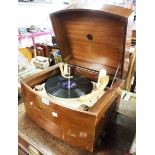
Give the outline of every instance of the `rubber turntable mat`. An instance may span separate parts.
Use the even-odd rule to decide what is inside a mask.
[[[74,76],[73,78],[69,79],[65,78],[60,75],[56,76],[55,76],[49,79],[45,82],[45,89],[47,93],[57,97],[64,98],[77,98],[81,96],[86,94],[91,93],[91,92],[93,88],[93,84],[90,80],[85,77],[81,76]]]

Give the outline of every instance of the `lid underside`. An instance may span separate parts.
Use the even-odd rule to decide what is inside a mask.
[[[126,35],[127,19],[116,16],[99,11],[85,10],[73,10],[71,11],[59,12],[51,15],[51,19],[56,37],[64,60],[66,60],[71,64],[99,71],[102,68],[106,68],[109,75],[114,75],[119,65],[120,67],[118,74],[120,77],[122,74],[123,68],[124,51]],[[69,58],[69,60],[66,59]]]

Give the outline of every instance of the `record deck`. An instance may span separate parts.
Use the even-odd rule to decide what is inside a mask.
[[[58,45],[58,46],[63,58],[63,62],[50,67],[35,75],[21,80],[21,86],[24,103],[27,114],[42,128],[54,136],[69,144],[92,152],[93,151],[98,137],[107,126],[117,110],[121,96],[121,91],[126,73],[128,69],[129,57],[129,53],[132,31],[133,15],[133,11],[129,9],[111,5],[95,6],[75,4],[64,9],[50,14],[50,17]]]

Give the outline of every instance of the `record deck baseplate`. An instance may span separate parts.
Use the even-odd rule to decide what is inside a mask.
[[[106,72],[105,70],[101,70],[98,78],[98,83],[94,82],[83,76],[77,75],[73,75],[72,78],[66,78],[62,76],[66,73],[63,72],[61,66],[61,75],[57,75],[50,78],[44,83],[40,85],[39,85],[42,88],[37,90],[36,89],[38,86],[38,84],[35,88],[33,89],[37,91],[38,94],[42,95],[42,97],[49,98],[52,102],[62,106],[67,107],[73,109],[80,109],[81,105],[85,105],[90,108],[91,107],[97,102],[104,93],[104,89],[107,85],[109,81],[107,78]],[[69,67],[68,63],[63,65],[68,67]],[[94,92],[96,92],[95,97],[94,94],[93,96]],[[101,88],[101,89],[99,92],[99,88]],[[62,64],[61,62],[60,67]],[[106,80],[105,78],[106,76]]]

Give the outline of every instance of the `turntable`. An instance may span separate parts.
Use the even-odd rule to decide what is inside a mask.
[[[91,6],[79,5],[73,5],[64,10],[63,10],[50,14],[50,16],[60,51],[61,51],[63,59],[63,63],[58,64],[28,78],[21,80],[21,86],[24,103],[27,114],[41,127],[56,137],[72,145],[92,152],[96,141],[102,130],[106,127],[117,110],[121,95],[121,90],[128,67],[129,57],[129,53],[132,30],[133,15],[132,10],[115,6],[107,5],[97,6],[93,10]]]

